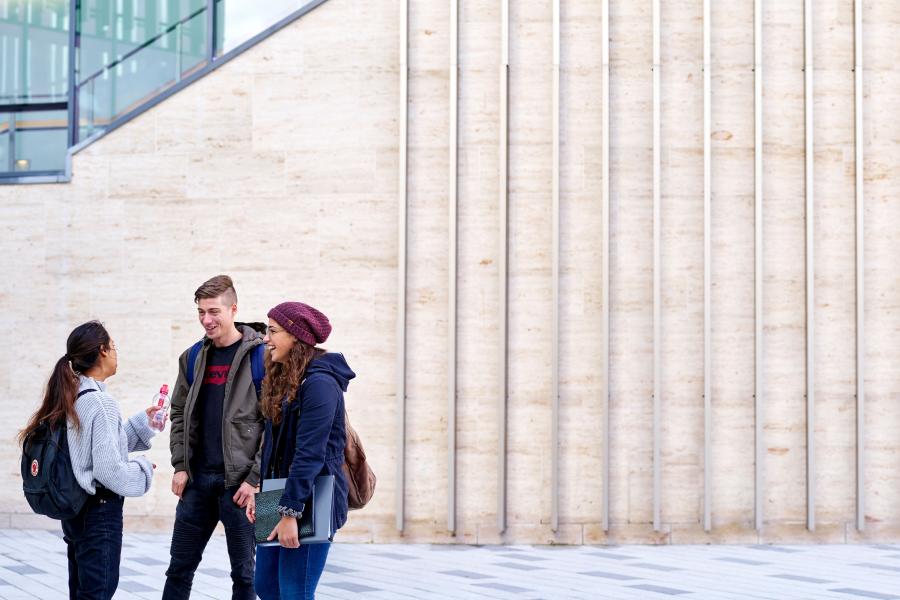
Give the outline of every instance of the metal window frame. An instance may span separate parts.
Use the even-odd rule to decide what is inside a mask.
[[[215,45],[217,33],[216,27],[217,25],[216,10],[216,0],[207,0],[206,5],[207,32],[206,46],[208,62],[213,63],[216,59]],[[179,67],[177,76],[181,77],[181,70]],[[178,43],[180,43],[181,36],[179,34],[178,39]],[[179,24],[186,22],[183,19]],[[178,55],[180,58],[180,51]]]
[[[64,111],[68,110],[68,102],[41,102],[39,103],[20,103],[0,104],[0,113],[9,112],[27,112],[50,111]]]
[[[15,163],[16,159],[15,155],[17,131],[16,113],[9,113],[8,132],[7,131],[8,141],[9,150],[7,160],[8,164],[7,165],[9,172],[15,172]]]

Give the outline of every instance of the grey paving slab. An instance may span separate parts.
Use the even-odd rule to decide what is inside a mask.
[[[799,552],[803,551],[795,548],[788,548],[779,546],[771,545],[754,545],[749,547],[754,550],[790,554]]]
[[[488,588],[507,592],[516,593],[526,593],[534,591],[528,589],[510,585],[498,583],[481,583],[475,585],[482,588]]]
[[[851,566],[856,566],[879,570],[886,570],[896,572],[900,572],[900,566],[895,565],[891,565],[871,563],[857,563]]]
[[[801,575],[781,574],[770,575],[770,577],[778,578],[793,581],[809,583],[824,584],[833,583],[833,581],[802,576]]]
[[[763,561],[759,561],[734,557],[719,557],[714,559],[725,562],[730,562],[747,565],[756,566],[766,565],[771,564]]]
[[[639,557],[609,552],[593,551],[589,553],[592,556],[610,559],[615,560],[633,560]]]
[[[509,561],[511,562],[495,562],[490,564],[490,566],[510,569],[514,569],[524,571],[533,571],[542,569],[544,568],[533,563],[519,563]]]
[[[839,589],[831,590],[833,591],[852,596],[867,598],[872,598],[880,600],[893,600],[900,599],[900,596],[858,589],[848,588]]]
[[[668,565],[662,565],[647,563],[631,563],[629,566],[659,571],[668,572],[683,570],[682,568]]]
[[[492,576],[481,573],[471,571],[456,570],[452,571],[443,571],[440,573],[447,575],[469,579],[482,579],[489,578]]]
[[[609,579],[619,580],[623,581],[641,579],[638,577],[632,576],[619,573],[615,573],[599,571],[591,571],[579,573],[579,575]]]
[[[20,565],[11,565],[4,567],[9,570],[13,571],[22,575],[41,574],[45,573],[45,571],[41,569],[38,569],[30,565],[18,564]]]
[[[642,584],[640,585],[627,586],[633,589],[643,590],[649,592],[667,595],[677,595],[693,593],[686,590],[682,590],[647,584]]]
[[[355,593],[369,592],[380,591],[376,588],[374,588],[363,585],[350,582],[323,582],[322,585],[337,588]]]
[[[503,556],[507,558],[518,560],[528,561],[533,562],[539,562],[549,560],[548,558],[539,556],[535,556],[521,553],[515,554],[509,553],[511,554],[501,554],[498,556]]]
[[[377,555],[383,558],[387,558],[395,560],[415,560],[420,557],[403,554],[387,552],[382,552]]]
[[[125,590],[129,592],[150,592],[154,591],[154,588],[135,581],[124,580],[120,580],[119,585],[119,590]],[[117,596],[119,595],[117,592]]]
[[[230,572],[226,570],[221,569],[207,568],[201,568],[196,572],[218,578],[227,578],[230,576]]]
[[[326,564],[325,571],[331,573],[340,574],[353,573],[357,570],[344,567],[338,565]]]

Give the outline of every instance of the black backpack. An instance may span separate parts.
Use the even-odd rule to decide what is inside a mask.
[[[21,472],[25,497],[34,512],[55,519],[68,519],[78,515],[90,495],[78,484],[72,468],[67,441],[67,428],[64,423],[53,432],[47,422],[43,422],[24,439],[21,463]],[[98,391],[93,389],[79,391],[78,398],[89,392]]]

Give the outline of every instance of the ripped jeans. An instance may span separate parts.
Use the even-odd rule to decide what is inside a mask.
[[[187,485],[177,506],[176,515],[170,551],[171,558],[162,600],[187,600],[190,596],[194,574],[201,561],[203,552],[210,537],[219,521],[224,525],[228,552],[231,565],[232,600],[255,600],[254,581],[255,550],[254,527],[246,518],[245,511],[234,503],[232,499],[238,486],[225,488],[223,474],[201,473],[194,474],[194,479]]]

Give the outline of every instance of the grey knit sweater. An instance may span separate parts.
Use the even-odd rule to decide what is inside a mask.
[[[90,494],[96,494],[96,482],[122,496],[141,496],[149,490],[153,473],[152,463],[143,455],[129,460],[128,452],[150,449],[150,440],[155,432],[150,428],[146,413],[141,411],[123,423],[117,401],[106,392],[106,385],[82,374],[79,390],[92,389],[100,391],[86,393],[77,399],[75,406],[80,422],[80,429],[76,430],[70,422],[67,429],[68,443],[73,470],[79,485]]]

